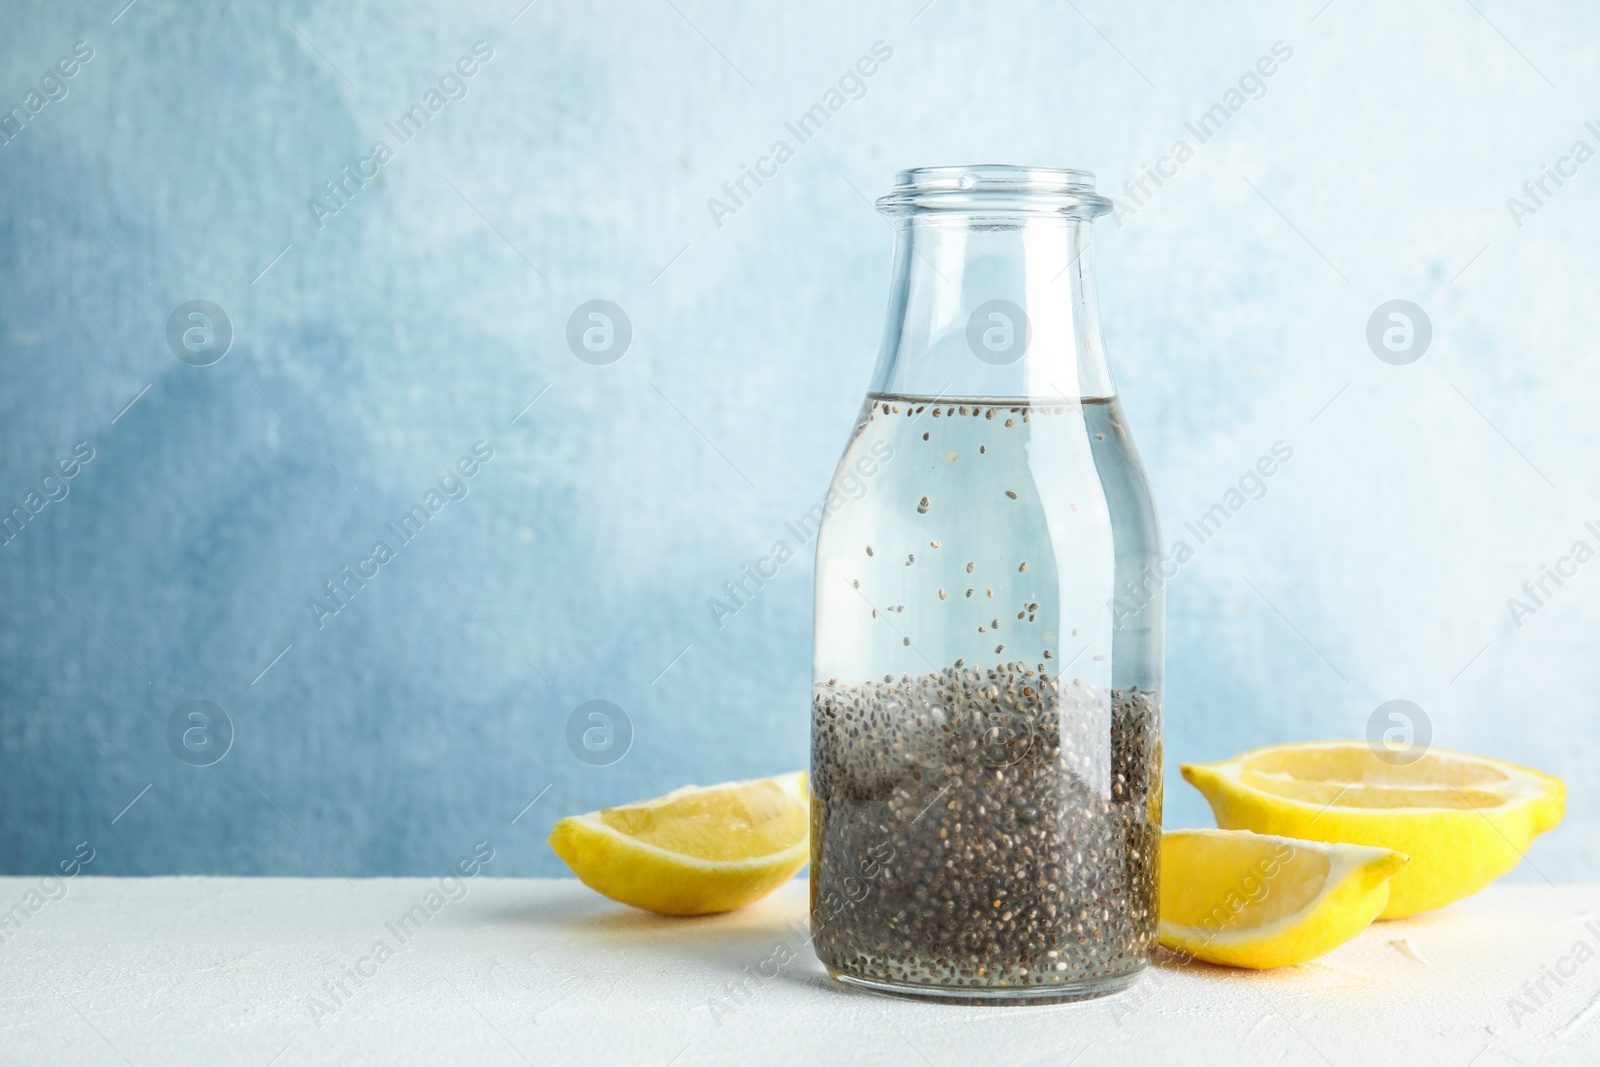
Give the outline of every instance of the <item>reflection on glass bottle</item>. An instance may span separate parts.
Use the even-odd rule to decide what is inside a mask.
[[[984,166],[904,171],[878,207],[897,221],[898,241],[887,329],[875,378],[833,483],[850,482],[852,500],[825,518],[817,547],[812,744],[812,918],[815,948],[835,977],[881,991],[1006,1002],[1088,996],[1120,989],[1147,965],[1157,934],[1161,777],[1162,594],[1156,519],[1150,492],[1105,363],[1088,260],[1091,219],[1109,209],[1085,172]]]

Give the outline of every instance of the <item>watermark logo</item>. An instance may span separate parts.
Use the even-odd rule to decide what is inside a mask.
[[[229,316],[218,304],[204,300],[191,300],[177,307],[170,316],[166,328],[166,338],[169,348],[179,360],[196,367],[204,367],[217,363],[227,355],[233,339],[233,328]]]
[[[1574,941],[1566,953],[1541,966],[1538,976],[1527,979],[1521,986],[1523,997],[1513,995],[1507,998],[1506,1005],[1512,1021],[1518,1029],[1522,1028],[1524,1019],[1536,1013],[1556,999],[1562,989],[1597,952],[1600,947],[1600,924],[1591,919],[1584,924],[1585,935]],[[1569,1030],[1589,1013],[1585,1008],[1566,1026]]]
[[[1541,574],[1522,583],[1521,591],[1524,598],[1514,596],[1507,599],[1507,609],[1517,629],[1522,628],[1524,618],[1536,614],[1570,580],[1578,576],[1580,567],[1596,556],[1596,545],[1600,545],[1600,525],[1595,521],[1585,522],[1585,531],[1595,539],[1593,544],[1586,538],[1581,538],[1572,543],[1568,553],[1556,559],[1554,565],[1541,564]]]
[[[785,530],[799,547],[809,544],[819,533],[824,519],[868,494],[868,483],[895,454],[888,441],[878,440],[851,461],[842,461],[824,500],[785,525]],[[752,602],[761,589],[777,576],[782,566],[800,554],[787,539],[780,538],[773,543],[768,554],[744,564],[735,577],[723,583],[723,596],[707,598],[708,613],[719,631],[724,627],[726,618],[736,615]]]
[[[1588,141],[1581,138],[1573,142],[1567,154],[1558,157],[1554,164],[1541,164],[1540,176],[1523,181],[1521,188],[1522,198],[1515,196],[1507,198],[1506,204],[1510,218],[1517,230],[1523,228],[1525,219],[1534,215],[1543,207],[1572,179],[1578,176],[1579,168],[1595,157],[1595,150]],[[1584,130],[1600,142],[1600,128],[1593,120],[1585,123]]]
[[[631,344],[632,334],[631,320],[620,306],[608,300],[596,299],[584,303],[574,310],[567,323],[566,336],[568,347],[580,360],[595,366],[603,366],[615,363],[623,357]]]
[[[322,192],[307,199],[307,207],[318,230],[325,229],[327,219],[338,214],[349,205],[360,192],[378,181],[381,168],[386,165],[437,116],[451,103],[464,99],[469,93],[469,82],[494,56],[494,48],[480,39],[471,46],[471,55],[462,54],[453,66],[447,68],[431,87],[393,120],[385,123],[386,138],[376,139],[366,155],[358,159],[354,166],[345,163],[335,177],[322,183]]]
[[[875,880],[887,870],[897,854],[890,840],[885,839],[865,850],[858,860],[861,877],[835,875],[813,895],[809,923],[791,921],[788,925],[790,936],[774,944],[773,949],[752,968],[746,963],[737,974],[725,981],[721,991],[712,997],[705,1006],[717,1027],[747,1004],[752,1002],[797,959],[805,958],[805,949],[817,936],[826,934],[829,924],[837,921],[872,894]]]
[[[66,99],[70,92],[70,81],[96,54],[93,47],[84,40],[75,42],[70,55],[61,55],[53,67],[47,67],[38,81],[38,89],[30,88],[19,105],[0,111],[0,142],[8,146],[49,104]]]
[[[1230,928],[1251,905],[1259,905],[1271,895],[1275,878],[1294,861],[1298,851],[1287,840],[1274,847],[1271,855],[1260,859],[1248,868],[1229,892],[1222,896],[1201,921],[1208,933],[1204,943],[1208,945],[1218,937],[1231,932]],[[1128,991],[1108,1001],[1113,1019],[1120,1030],[1124,1019],[1134,1016],[1152,1002],[1151,982],[1139,982]],[[1170,950],[1169,956],[1181,964],[1189,964],[1199,957],[1185,950]]]
[[[1185,137],[1176,138],[1165,154],[1156,159],[1154,165],[1140,163],[1138,175],[1122,182],[1123,200],[1108,194],[1113,206],[1112,220],[1120,230],[1123,220],[1136,214],[1150,203],[1155,193],[1179,175],[1181,168],[1198,154],[1199,148],[1221,133],[1225,126],[1252,101],[1261,100],[1269,90],[1268,82],[1295,54],[1292,46],[1280,39],[1274,42],[1268,52],[1260,55],[1254,65],[1245,69],[1237,80],[1236,87],[1230,87],[1194,121],[1185,121],[1184,128],[1193,138],[1193,144]]]
[[[1420,306],[1411,301],[1395,299],[1379,305],[1372,313],[1367,323],[1366,336],[1369,348],[1382,362],[1399,366],[1411,364],[1421,359],[1430,346],[1432,334],[1431,320]]]
[[[1026,756],[1034,740],[1031,717],[1019,709],[992,711],[988,718],[988,727],[980,738],[978,755],[981,763],[991,769],[1000,769],[1015,765]]]
[[[192,700],[181,705],[173,711],[167,722],[166,737],[168,747],[179,760],[193,767],[210,766],[222,760],[230,751],[234,735],[233,723],[227,711],[213,702],[202,700]]]
[[[966,335],[968,345],[976,357],[986,363],[997,366],[1005,366],[1016,362],[1025,354],[1031,341],[1031,324],[1026,313],[1019,305],[1004,299],[985,301],[974,310],[968,320]]]
[[[341,613],[399,555],[399,551],[416,539],[448,504],[462,500],[470,493],[470,481],[496,456],[492,443],[480,440],[436,481],[410,509],[384,524],[385,538],[375,542],[369,554],[358,559],[354,566],[344,564],[334,578],[324,582],[322,596],[307,599],[307,606],[319,630],[326,628],[326,620]]]
[[[1138,575],[1123,578],[1111,602],[1114,628],[1120,628],[1127,624],[1140,625],[1141,613],[1195,556],[1198,549],[1216,537],[1231,518],[1252,502],[1262,499],[1269,491],[1268,481],[1294,457],[1294,448],[1282,439],[1271,445],[1270,454],[1262,454],[1218,500],[1195,519],[1184,524],[1184,530],[1194,538],[1194,545],[1186,538],[1176,539],[1154,567],[1147,563]]]
[[[566,739],[569,748],[577,759],[586,764],[599,767],[612,765],[621,760],[631,748],[634,732],[630,717],[615,703],[601,699],[586,701],[571,713],[566,726]]]
[[[1372,713],[1368,720],[1366,734],[1369,747],[1380,760],[1394,766],[1406,766],[1416,762],[1428,751],[1432,740],[1431,721],[1422,708],[1410,700],[1396,699],[1381,704]]]
[[[90,442],[82,441],[77,444],[70,455],[62,457],[53,467],[45,466],[35,489],[30,489],[22,498],[20,504],[7,510],[0,504],[0,545],[8,545],[18,537],[29,522],[49,505],[65,499],[70,492],[70,482],[97,453]]]
[[[50,903],[65,898],[70,890],[67,880],[74,878],[95,856],[95,849],[86,841],[81,841],[75,847],[73,855],[58,862],[59,875],[52,872],[41,878],[34,887],[29,888],[7,909],[0,912],[0,945],[9,943],[37,913]]]
[[[495,857],[495,849],[486,839],[474,844],[471,854],[463,856],[406,910],[384,923],[383,934],[375,938],[369,951],[341,965],[337,974],[324,981],[320,990],[321,995],[308,998],[306,1005],[313,1022],[319,1029],[324,1019],[334,1016],[353,1000],[366,983],[377,977],[382,967],[428,927],[432,919],[451,905],[465,899],[470,890],[470,884]]]
[[[784,122],[785,129],[794,142],[781,138],[774,140],[765,154],[755,159],[753,164],[741,164],[737,175],[721,184],[720,196],[707,197],[706,205],[711,219],[717,229],[723,228],[725,218],[736,214],[753,200],[755,192],[777,177],[782,167],[795,157],[797,149],[819,135],[824,127],[851,101],[861,99],[868,93],[868,81],[894,56],[894,50],[882,39],[872,45],[870,55],[860,55],[853,67],[844,69],[834,87],[829,87],[817,101],[791,121]]]

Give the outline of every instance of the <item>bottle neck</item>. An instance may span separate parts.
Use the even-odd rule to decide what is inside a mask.
[[[899,217],[888,320],[873,386],[874,392],[921,397],[1072,400],[1111,397],[1115,391],[1105,358],[1091,267],[1091,219],[1064,215],[982,215],[959,212],[907,213]]]

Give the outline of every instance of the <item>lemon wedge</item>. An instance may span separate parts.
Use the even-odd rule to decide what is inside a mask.
[[[1392,850],[1358,845],[1332,844],[1228,830],[1181,830],[1164,833],[1161,848],[1161,896],[1160,943],[1167,948],[1208,962],[1258,969],[1292,965],[1318,957],[1362,932],[1386,906],[1390,878],[1406,866],[1406,857]]]
[[[1219,827],[1314,840],[1368,845],[1392,849],[1410,856],[1410,864],[1392,880],[1382,918],[1398,918],[1446,905],[1477,891],[1514,867],[1534,837],[1558,825],[1564,813],[1566,789],[1561,779],[1494,759],[1433,749],[1406,766],[1381,760],[1363,741],[1330,741],[1279,745],[1254,750],[1222,762],[1181,766],[1183,776],[1207,797]]]
[[[806,771],[798,771],[779,776],[701,787],[689,785],[660,797],[561,819],[554,827],[548,843],[582,882],[611,899],[667,915],[699,915],[731,910],[756,901],[790,879],[809,859],[809,815]]]

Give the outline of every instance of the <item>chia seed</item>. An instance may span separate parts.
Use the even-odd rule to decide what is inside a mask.
[[[920,677],[816,690],[813,706],[812,892],[815,951],[828,967],[847,976],[896,986],[1037,990],[1129,975],[1147,965],[1157,938],[1161,790],[1158,695],[1093,689],[1011,661],[988,669],[958,664]],[[820,901],[845,901],[831,914],[818,911]]]

